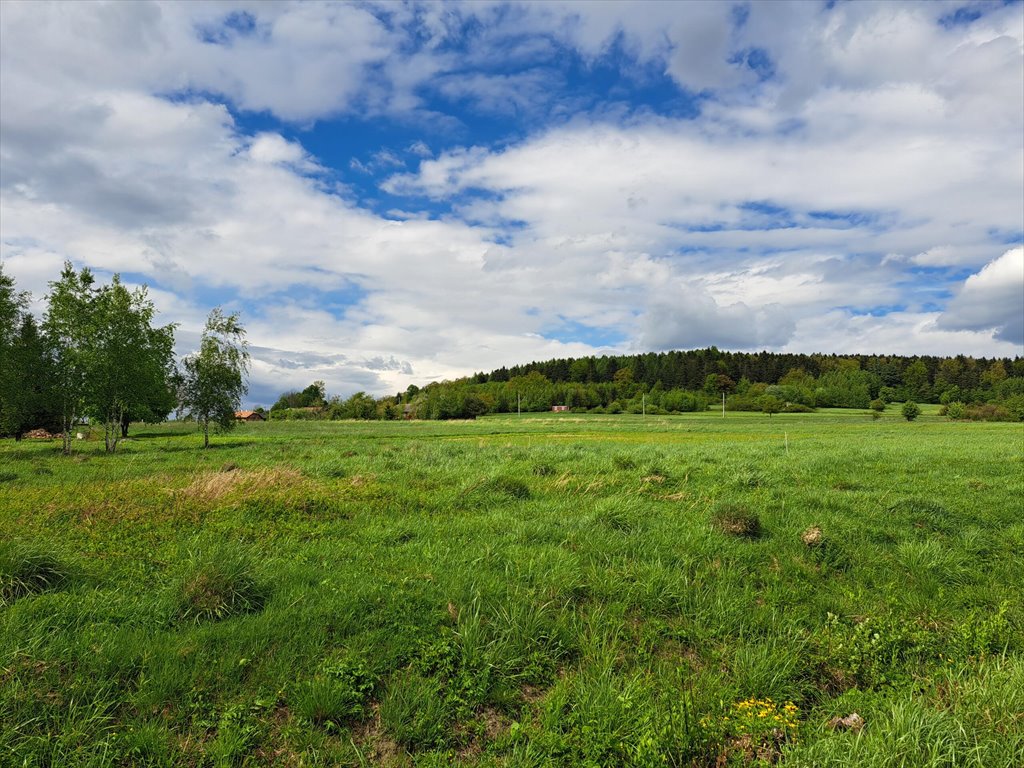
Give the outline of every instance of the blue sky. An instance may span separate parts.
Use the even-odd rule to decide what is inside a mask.
[[[179,351],[188,352],[213,305],[241,312],[255,351],[250,403],[270,404],[279,392],[323,378],[332,393],[384,392],[539,358],[708,346],[795,351],[1008,355],[1024,354],[1024,7],[1020,2],[585,3],[539,3],[2,3],[0,12],[0,259],[40,304],[63,259],[148,286],[164,320],[180,323]]]

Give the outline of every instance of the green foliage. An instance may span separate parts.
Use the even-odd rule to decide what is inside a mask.
[[[771,416],[784,410],[785,403],[780,399],[773,395],[764,395],[759,399],[761,411]]]
[[[317,380],[300,392],[294,391],[283,393],[271,408],[271,413],[296,408],[321,408],[327,404],[326,384],[322,381]]]
[[[106,450],[113,453],[131,418],[162,419],[173,407],[173,326],[152,327],[155,311],[144,287],[129,292],[115,274],[110,285],[98,286],[89,270],[77,271],[66,261],[59,280],[51,283],[42,334],[29,314],[23,313],[16,334],[0,338],[0,433],[19,434],[31,426],[45,426],[62,431],[64,453],[71,453],[73,427],[84,415],[103,425]],[[14,285],[0,276],[0,311],[20,306],[8,296]]]
[[[174,326],[153,328],[155,309],[144,287],[131,292],[121,283],[118,275],[114,275],[111,285],[98,288],[89,302],[85,348],[86,368],[85,411],[103,425],[105,446],[108,452],[114,452],[122,435],[122,424],[130,414],[155,420],[163,418],[171,409],[173,402],[172,382],[176,376],[174,364]]]
[[[244,330],[236,312],[226,316],[218,307],[210,312],[202,337],[199,351],[185,358],[179,393],[180,408],[197,421],[204,435],[204,447],[208,447],[210,426],[214,425],[223,430],[229,430],[235,426],[235,414],[247,389],[246,379],[250,358]]]
[[[920,406],[916,403],[912,401],[907,401],[902,405],[901,412],[902,416],[908,421],[913,421],[920,415],[921,411]]]
[[[869,407],[874,411],[881,413],[885,411],[886,403],[880,398],[876,398],[869,403]]]
[[[948,404],[945,409],[945,416],[946,414],[950,420],[962,420],[966,418],[966,406],[961,402],[955,401]]]
[[[865,617],[858,621],[844,621],[830,612],[821,635],[821,661],[843,679],[864,688],[910,685],[925,663],[935,658],[939,645],[936,633],[921,625],[887,614]]]
[[[300,684],[289,699],[294,710],[298,715],[315,724],[330,729],[336,729],[346,723],[363,715],[368,699],[376,686],[376,678],[363,660],[346,656],[323,664],[315,677]]]
[[[86,268],[77,273],[70,262],[65,262],[60,279],[50,283],[50,292],[43,327],[54,363],[53,397],[59,402],[63,452],[70,455],[72,448],[72,429],[85,412],[89,385],[88,377],[92,361],[91,336],[93,328],[92,307],[95,291],[93,274]]]

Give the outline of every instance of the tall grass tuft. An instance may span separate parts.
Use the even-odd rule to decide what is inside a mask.
[[[730,535],[745,538],[755,539],[762,536],[763,531],[759,517],[743,505],[725,502],[717,505],[712,512],[712,525],[721,532]]]
[[[269,591],[256,577],[251,555],[241,545],[230,543],[216,543],[189,551],[176,591],[177,617],[186,622],[218,621],[236,615],[254,612],[261,609],[269,596]]]
[[[18,541],[0,542],[0,606],[5,606],[23,597],[42,592],[59,589],[70,579],[70,570],[57,556]]]

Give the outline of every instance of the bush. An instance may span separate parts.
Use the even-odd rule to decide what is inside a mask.
[[[944,407],[945,415],[952,420],[962,420],[966,418],[966,407],[964,403],[957,401],[955,401]]]
[[[712,525],[721,532],[731,535],[746,538],[759,538],[762,534],[762,528],[758,516],[748,510],[745,506],[731,503],[718,504],[712,514]]]
[[[178,619],[199,623],[205,620],[220,620],[232,616],[256,611],[262,608],[268,595],[267,591],[255,578],[248,553],[240,547],[216,544],[207,548],[190,552],[183,572],[178,583],[176,599]]]
[[[906,401],[902,407],[901,412],[903,416],[908,422],[914,420],[919,416],[921,411],[920,406],[913,401]]]
[[[876,398],[869,403],[869,407],[874,411],[879,412],[884,412],[886,405],[884,401],[878,398]]]
[[[995,404],[984,404],[980,405],[974,405],[966,407],[965,412],[966,418],[975,421],[1016,421],[1011,412],[1002,406]]]
[[[1024,394],[1016,394],[1007,398],[1002,402],[1002,406],[1009,412],[1013,421],[1024,421]]]

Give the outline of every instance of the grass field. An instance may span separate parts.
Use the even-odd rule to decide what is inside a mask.
[[[201,438],[186,425],[136,426],[122,453],[107,457],[100,442],[79,442],[72,458],[61,457],[58,443],[0,441],[0,766],[211,765],[647,766],[712,765],[1009,767],[1024,764],[1024,436],[1021,424],[950,423],[929,411],[910,424],[893,408],[877,421],[861,413],[691,415],[674,417],[535,415],[458,422],[245,424],[201,451]],[[834,730],[827,722],[857,712],[865,727]]]

